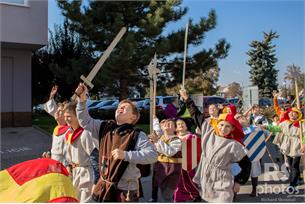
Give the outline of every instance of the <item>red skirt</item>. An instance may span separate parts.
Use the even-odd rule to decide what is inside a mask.
[[[199,197],[200,197],[197,186],[192,180],[196,172],[196,170],[194,169],[190,171],[182,170],[181,173],[181,177],[180,175],[178,186],[174,194],[174,202],[179,202],[192,201]]]

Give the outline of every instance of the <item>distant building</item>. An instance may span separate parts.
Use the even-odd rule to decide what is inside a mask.
[[[31,58],[32,52],[46,45],[48,40],[48,1],[40,0],[0,0],[0,25],[1,31],[0,35],[1,49],[1,127],[24,126],[32,126],[32,87]]]
[[[216,95],[223,97],[226,97],[226,95],[228,92],[229,91],[228,86],[219,86],[218,90]]]

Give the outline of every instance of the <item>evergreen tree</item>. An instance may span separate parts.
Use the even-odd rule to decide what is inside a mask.
[[[81,81],[80,78],[84,71],[88,71],[93,66],[93,62],[88,43],[81,42],[78,34],[70,29],[66,19],[62,26],[54,25],[54,32],[50,31],[50,38],[47,46],[33,53],[32,59],[33,77],[33,100],[34,104],[38,103],[42,103],[46,101],[52,86],[56,83],[59,87],[57,96],[59,101],[69,100],[78,84]]]
[[[252,85],[257,85],[259,90],[259,97],[272,97],[272,91],[277,89],[278,84],[277,83],[277,76],[278,70],[275,69],[275,64],[277,61],[275,54],[275,48],[276,46],[272,44],[272,40],[279,37],[275,32],[271,31],[268,33],[264,33],[264,38],[261,42],[255,40],[250,43],[251,50],[246,53],[251,58],[246,62],[251,68],[249,72]]]
[[[81,1],[58,1],[58,4],[61,9],[64,16],[68,18],[72,29],[79,33],[81,41],[93,45],[91,51],[101,54],[111,42],[120,29],[124,26],[128,27],[128,31],[123,37],[106,62],[93,83],[96,84],[100,83],[103,86],[94,86],[99,89],[123,98],[127,97],[135,90],[139,91],[143,95],[149,84],[148,78],[147,65],[153,57],[154,53],[158,54],[159,65],[162,73],[159,77],[158,86],[158,93],[165,91],[165,86],[172,87],[181,82],[184,45],[184,41],[185,27],[165,34],[164,30],[168,23],[177,21],[183,17],[186,13],[188,9],[181,6],[181,0],[155,1],[157,0],[147,1],[88,1],[88,4],[82,5]],[[198,74],[207,72],[211,68],[217,66],[217,61],[227,56],[229,45],[223,38],[215,46],[215,48],[205,49],[188,58],[186,73],[186,78],[192,78]],[[188,45],[198,46],[203,40],[207,32],[216,27],[216,13],[212,9],[209,14],[208,18],[201,18],[197,24],[190,21],[189,30]]]
[[[51,85],[54,83],[54,76],[52,72],[50,71],[49,67],[49,63],[51,63],[51,57],[48,52],[46,48],[43,48],[33,52],[32,57],[32,99],[33,105],[35,105],[43,103],[47,101],[51,89]]]
[[[74,31],[69,28],[69,24],[67,20],[65,20],[64,24],[60,26],[55,25],[54,32],[50,32],[50,36],[48,48],[48,52],[52,57],[51,63],[49,64],[49,68],[54,76],[54,82],[60,86],[58,91],[63,101],[64,99],[69,100],[73,94],[78,84],[81,80],[80,77],[84,72],[88,72],[93,65],[93,62],[90,50],[90,44],[81,42],[79,35]]]

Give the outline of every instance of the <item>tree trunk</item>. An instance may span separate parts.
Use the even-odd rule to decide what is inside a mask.
[[[126,79],[120,79],[120,94],[119,99],[120,101],[124,99],[127,99],[129,94],[128,84],[128,80]]]

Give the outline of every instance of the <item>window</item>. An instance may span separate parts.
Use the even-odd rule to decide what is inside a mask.
[[[19,5],[27,5],[27,0],[0,0],[0,3],[8,4]]]

